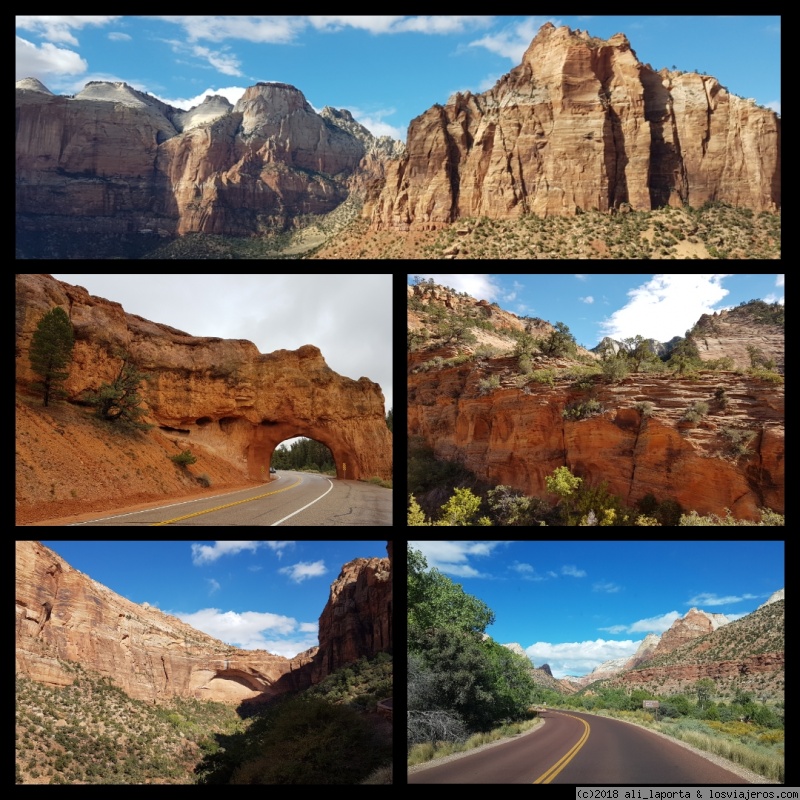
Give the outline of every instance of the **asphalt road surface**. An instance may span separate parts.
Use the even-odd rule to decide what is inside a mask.
[[[496,783],[543,783],[585,785],[608,784],[618,785],[631,784],[683,785],[696,784],[747,784],[744,779],[676,744],[639,727],[608,718],[572,712],[545,711],[541,716],[547,721],[535,731],[498,746],[486,748],[477,753],[410,774],[409,783],[491,784]]]
[[[109,513],[92,521],[76,524],[88,526],[369,526],[388,526],[392,524],[392,490],[361,482],[332,479],[320,475],[279,470],[277,480],[264,485],[210,498],[206,498],[116,515]]]

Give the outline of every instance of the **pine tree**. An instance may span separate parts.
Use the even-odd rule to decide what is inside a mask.
[[[117,423],[122,427],[143,430],[147,430],[155,426],[141,422],[141,417],[145,416],[146,411],[140,407],[143,399],[138,391],[140,383],[148,377],[136,369],[127,353],[119,353],[122,362],[118,375],[111,384],[102,384],[100,388],[94,391],[94,396],[87,401],[93,405],[98,416],[110,422]]]
[[[65,369],[71,360],[74,344],[74,336],[71,323],[65,311],[60,307],[55,307],[42,317],[33,335],[29,353],[32,370],[43,378],[34,384],[34,388],[43,390],[43,405],[48,406],[50,399],[63,394],[58,386],[67,379],[69,372]]]

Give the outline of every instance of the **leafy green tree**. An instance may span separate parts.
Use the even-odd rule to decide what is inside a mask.
[[[455,583],[435,568],[428,570],[426,560],[421,552],[408,547],[408,613],[409,642],[413,633],[435,628],[453,628],[457,630],[481,633],[494,622],[494,614],[483,601],[465,592],[461,585]]]
[[[658,361],[658,359],[647,341],[642,336],[637,334],[636,336],[623,339],[622,344],[629,362],[633,368],[633,372],[640,372],[643,363]]]
[[[59,387],[69,376],[67,366],[71,360],[74,343],[74,335],[72,325],[65,311],[60,307],[55,307],[44,315],[38,324],[32,338],[29,354],[32,371],[41,376],[41,380],[32,385],[43,392],[43,405],[48,407],[50,399],[64,393]]]
[[[148,430],[154,426],[140,421],[147,413],[140,405],[145,401],[139,393],[140,384],[148,378],[145,374],[136,369],[127,353],[122,352],[118,354],[122,361],[117,377],[109,384],[104,382],[87,401],[95,407],[96,414],[103,419],[127,429]]]
[[[176,464],[183,467],[196,463],[197,459],[188,449],[170,457],[170,459]]]
[[[474,495],[469,488],[455,488],[454,493],[442,507],[442,517],[434,524],[438,526],[487,526],[491,524],[487,517],[477,517],[481,502],[481,498]]]
[[[390,408],[386,415],[386,423],[389,430],[393,433],[393,409]]]
[[[410,495],[407,519],[407,526],[431,526],[425,515],[413,495]]]
[[[698,707],[705,708],[710,701],[711,695],[715,690],[715,684],[710,678],[704,678],[697,681],[694,688],[698,698]]]
[[[541,348],[544,353],[551,356],[558,357],[574,356],[577,352],[577,344],[575,338],[571,333],[567,325],[562,322],[556,322],[554,331],[542,341]]]

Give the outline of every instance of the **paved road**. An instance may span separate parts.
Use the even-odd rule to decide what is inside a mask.
[[[77,524],[89,526],[154,526],[165,525],[188,526],[388,526],[392,524],[392,490],[356,481],[344,481],[313,474],[279,470],[277,480],[270,483],[220,496],[183,502],[120,515],[109,513],[92,521]]]
[[[633,725],[607,718],[573,712],[546,711],[542,715],[546,723],[533,732],[501,745],[409,775],[409,783],[458,783],[462,784],[523,783],[547,783],[581,785],[612,784],[616,785],[631,784],[683,785],[694,784],[747,784],[745,780],[665,738]]]

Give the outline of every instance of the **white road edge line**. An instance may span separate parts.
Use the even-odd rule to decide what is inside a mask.
[[[330,486],[328,490],[319,497],[305,506],[289,515],[276,522],[271,524],[271,526],[276,526],[278,525],[306,509],[327,495],[331,491],[333,487],[332,482],[328,479]]]
[[[163,506],[159,506],[134,512],[107,517],[76,523],[71,523],[67,526],[77,526],[84,525],[95,522],[99,522],[148,512],[163,509],[169,508],[219,497],[224,497],[258,488],[260,487],[250,487],[248,488],[218,495],[208,496],[178,503]],[[282,479],[279,475],[276,481]]]

